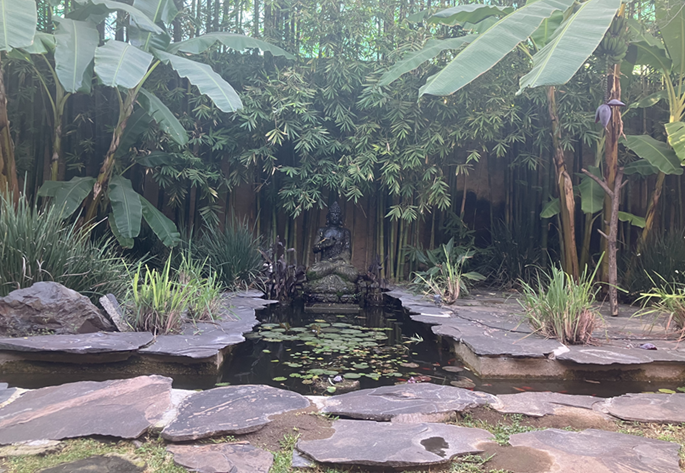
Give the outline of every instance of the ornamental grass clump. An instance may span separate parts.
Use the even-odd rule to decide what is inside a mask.
[[[525,317],[535,332],[539,333],[547,337],[554,338],[565,344],[584,344],[588,343],[600,317],[599,313],[592,305],[597,292],[593,281],[596,271],[589,276],[585,270],[579,281],[575,281],[559,267],[553,266],[551,275],[546,275],[547,280],[543,281],[538,276],[537,290],[526,282],[521,281],[523,296],[520,302],[525,311]]]
[[[659,316],[663,314],[667,315],[666,324],[667,329],[672,327],[681,332],[681,339],[685,334],[685,285],[675,282],[670,282],[660,275],[658,275],[660,280],[657,284],[652,277],[649,278],[653,286],[651,291],[641,294],[637,301],[642,304],[642,308],[636,315],[642,316],[651,315]]]

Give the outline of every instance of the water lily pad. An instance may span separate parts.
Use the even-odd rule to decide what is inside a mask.
[[[267,349],[262,350],[263,353],[267,353],[267,354],[271,353],[271,351]]]
[[[309,385],[313,384],[313,381],[310,379],[302,379],[301,383],[305,385]]]
[[[357,379],[361,378],[362,375],[358,373],[346,373],[342,376],[347,379]]]
[[[675,394],[675,392],[674,390],[662,388],[663,389],[659,389],[658,392],[668,394]]]
[[[288,379],[284,377],[276,377],[272,379],[274,380],[272,381],[281,382],[285,381]]]
[[[278,363],[281,361],[277,359],[272,359],[271,362],[274,363]]]
[[[293,327],[292,326],[291,331],[296,332],[305,332],[308,330],[304,327]]]
[[[370,366],[366,363],[359,363],[357,364],[353,364],[352,366],[356,369],[366,369]]]
[[[293,362],[285,362],[284,364],[292,368],[298,368],[302,367],[302,364]]]
[[[293,378],[302,378],[302,375],[299,373],[290,373],[290,375],[289,376]]]
[[[326,388],[326,390],[327,392],[333,394],[331,393],[335,393],[336,389],[336,387],[334,386],[330,386]]]

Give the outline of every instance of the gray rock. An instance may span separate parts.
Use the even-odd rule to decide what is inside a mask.
[[[301,454],[295,448],[292,453],[291,466],[293,468],[315,468],[316,464]]]
[[[456,412],[494,402],[495,397],[489,394],[462,389],[450,386],[441,386],[429,383],[418,383],[382,387],[358,391],[328,398],[321,412],[360,419],[414,423],[421,422],[441,422],[455,416]]]
[[[87,333],[112,330],[113,326],[86,297],[58,283],[52,282],[38,282],[28,288],[16,290],[0,300],[0,334],[14,336],[25,336],[48,332],[59,334]]]
[[[181,466],[200,473],[268,473],[273,463],[273,455],[266,451],[254,447],[246,443],[224,443],[209,445],[172,445],[166,448],[174,457],[174,461]]]
[[[19,352],[55,352],[75,354],[88,354],[122,352],[132,352],[150,343],[154,338],[152,334],[148,332],[119,333],[115,332],[98,332],[85,334],[65,335],[48,335],[23,338],[0,338],[0,350]]]
[[[334,433],[331,437],[323,440],[299,441],[297,445],[298,450],[318,462],[332,464],[389,467],[393,468],[427,466],[447,463],[456,455],[481,452],[477,444],[493,438],[492,434],[480,429],[459,427],[452,425],[429,423],[410,424],[396,423],[382,423],[370,421],[338,420],[333,423]]]
[[[569,351],[558,355],[556,359],[562,361],[571,361],[580,364],[609,365],[614,364],[622,364],[627,365],[651,363],[653,360],[647,351],[636,349],[627,349],[608,347],[593,347],[569,346]]]
[[[318,279],[306,282],[303,287],[306,293],[340,294],[353,294],[357,292],[357,285],[353,282],[348,281],[336,274],[330,274]]]
[[[228,434],[242,434],[254,432],[270,422],[270,416],[308,407],[310,403],[307,399],[296,393],[262,385],[241,385],[216,388],[190,395],[179,405],[177,418],[163,430],[162,437],[171,441],[187,441]]]
[[[0,406],[1,406],[10,399],[14,395],[17,390],[16,388],[7,388],[3,389],[0,389]]]
[[[95,456],[72,462],[66,463],[47,469],[41,470],[40,473],[142,473],[145,469],[145,463],[138,464],[120,455],[112,454],[108,455]]]
[[[129,332],[133,329],[124,320],[124,315],[116,298],[113,294],[107,294],[99,299],[99,301],[105,311],[116,327],[119,332]]]
[[[662,394],[632,393],[608,399],[603,407],[606,412],[614,416],[624,420],[644,422],[673,423],[681,423],[685,422],[685,394],[681,393],[671,394]]]
[[[557,340],[546,339],[501,331],[493,331],[488,335],[462,335],[461,341],[467,345],[477,356],[503,356],[520,357],[541,358],[545,357],[562,346]]]
[[[557,410],[561,407],[572,407],[592,410],[594,405],[606,401],[603,399],[590,396],[578,395],[572,395],[550,392],[522,392],[522,393],[498,395],[495,401],[489,406],[502,413],[511,413],[522,414],[535,417],[539,417],[547,415],[554,415]]]
[[[681,447],[674,443],[600,430],[590,429],[580,432],[576,432],[554,429],[511,435],[509,442],[513,447],[528,447],[545,452],[551,456],[554,463],[549,472],[579,473],[680,473],[678,452]]]
[[[0,447],[0,458],[31,455],[43,455],[56,452],[62,449],[63,446],[62,442],[54,440],[34,440],[36,441],[22,442],[16,444]]]
[[[216,325],[207,323],[200,323],[184,329],[184,333],[175,335],[158,335],[153,344],[140,350],[140,353],[166,356],[185,357],[193,359],[199,359],[208,358],[216,355],[226,347],[240,343],[245,340],[241,332],[227,331]],[[187,333],[192,329],[194,333]]]
[[[165,412],[171,408],[171,379],[159,376],[145,376],[130,379],[99,382],[86,381],[48,387],[27,392],[11,403],[0,409],[0,446],[19,442],[46,439],[54,440],[95,435],[104,435],[130,439],[139,437],[161,420]]]

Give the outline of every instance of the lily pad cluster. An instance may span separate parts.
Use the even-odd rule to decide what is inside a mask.
[[[334,385],[342,380],[355,380],[365,377],[377,381],[382,378],[399,379],[406,375],[399,371],[401,364],[405,364],[410,353],[410,345],[415,342],[405,337],[396,338],[393,327],[369,327],[343,322],[329,322],[319,319],[302,327],[291,327],[287,324],[263,323],[255,335],[266,342],[274,343],[289,342],[284,350],[263,350],[263,353],[271,354],[277,351],[281,354],[280,358],[274,357],[271,361],[293,369],[291,373],[272,378],[277,382],[299,379],[302,384],[311,385],[317,380],[330,377],[331,389],[327,392],[335,392]],[[391,338],[396,342],[392,345]]]

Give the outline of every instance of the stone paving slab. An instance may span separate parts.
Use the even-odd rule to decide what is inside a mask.
[[[130,459],[120,455],[112,454],[95,456],[41,470],[39,473],[136,473],[141,473],[145,471],[146,467],[144,462],[137,461],[135,462]]]
[[[495,402],[495,397],[486,393],[472,391],[450,386],[441,386],[429,383],[417,383],[415,384],[405,384],[360,390],[340,395],[325,398],[325,404],[321,411],[329,414],[367,420],[388,421],[409,423],[432,422],[441,422],[454,417],[456,412]]]
[[[448,463],[454,456],[481,452],[477,444],[494,438],[491,433],[481,429],[459,427],[452,425],[431,423],[408,424],[352,420],[338,420],[333,423],[334,434],[330,438],[319,440],[299,441],[297,445],[298,450],[318,462],[330,464],[391,467],[395,468],[427,466]]]
[[[221,351],[227,347],[241,343],[245,340],[241,333],[226,331],[214,324],[200,323],[195,327],[188,327],[187,331],[196,330],[196,333],[159,335],[151,346],[138,350],[143,354],[164,356],[183,357],[194,359],[203,359],[215,356]]]
[[[256,448],[247,443],[223,443],[210,445],[171,445],[167,447],[167,451],[173,454],[175,463],[188,469],[193,472],[206,473],[268,473],[273,463],[273,455],[265,450]]]
[[[545,452],[553,458],[553,464],[548,472],[570,473],[681,473],[679,466],[679,444],[612,432],[592,429],[576,432],[554,429],[545,430],[515,434],[510,437],[509,444],[515,447],[528,447]]]
[[[88,354],[122,352],[133,352],[153,341],[154,337],[150,332],[96,332],[95,333],[68,335],[47,335],[18,338],[0,338],[0,350],[19,352],[54,352],[74,354]]]
[[[130,439],[139,437],[159,421],[167,410],[171,408],[171,379],[159,376],[146,376],[129,379],[100,382],[86,381],[48,387],[26,392],[5,407],[0,408],[0,446],[19,442],[46,439],[56,440],[94,435],[104,435]]]
[[[605,365],[618,364],[627,365],[651,363],[653,360],[649,355],[648,350],[632,349],[625,349],[610,347],[569,346],[569,351],[558,356],[557,359],[561,361],[571,361],[578,364]]]
[[[505,394],[496,396],[490,407],[502,413],[522,414],[534,417],[541,417],[547,415],[554,415],[557,410],[561,407],[572,407],[592,410],[595,405],[604,403],[605,399],[591,396],[577,395],[571,395],[552,392],[531,392],[533,391],[513,394]]]
[[[603,410],[608,413],[623,420],[645,422],[670,423],[685,423],[685,393],[666,394],[631,393],[608,399],[602,406]]]
[[[201,439],[214,436],[242,434],[254,432],[270,422],[270,416],[308,407],[310,403],[306,398],[296,393],[262,385],[242,385],[215,388],[190,395],[182,403],[178,409],[178,416],[162,432],[162,437],[173,442]]]

